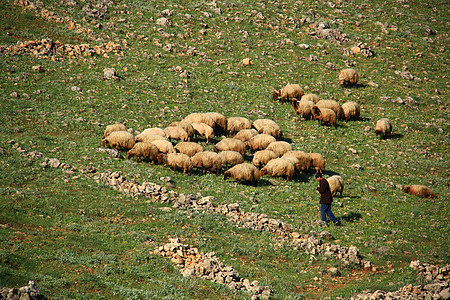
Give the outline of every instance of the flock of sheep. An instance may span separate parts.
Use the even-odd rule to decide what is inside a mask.
[[[312,167],[317,172],[325,169],[326,163],[322,155],[318,153],[309,153],[293,149],[291,144],[280,139],[283,135],[281,127],[272,119],[258,119],[252,122],[244,117],[227,117],[215,111],[206,113],[193,113],[163,129],[155,127],[146,129],[135,136],[122,124],[114,124],[107,126],[102,139],[102,147],[109,146],[118,150],[127,150],[127,156],[167,165],[175,170],[182,170],[184,174],[190,175],[194,167],[201,171],[218,174],[224,169],[224,179],[231,178],[237,181],[257,186],[262,176],[282,177],[288,181],[300,172],[308,173]],[[333,100],[320,100],[318,96],[313,94],[304,94],[302,88],[296,84],[289,84],[273,93],[273,100],[290,101],[294,110],[302,119],[317,119],[321,125],[325,124],[335,127],[337,119],[344,120],[359,120],[361,111],[358,103],[350,101],[340,106],[338,102]],[[338,77],[341,86],[358,84],[358,73],[353,69],[344,69]],[[390,136],[392,129],[392,124],[386,117],[376,122],[375,133],[383,137]],[[345,183],[338,174],[327,179],[333,194],[338,192],[342,195]],[[406,186],[405,192],[425,197],[435,197],[429,188],[422,186]],[[207,146],[215,136],[225,136],[213,146],[212,151],[206,150],[198,141],[203,140]],[[245,161],[245,157],[251,158],[251,164]],[[247,150],[252,154],[247,156]]]

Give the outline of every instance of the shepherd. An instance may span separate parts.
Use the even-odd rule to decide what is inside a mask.
[[[322,174],[321,172],[317,172],[315,177],[319,182],[319,186],[317,189],[321,196],[319,204],[321,204],[320,210],[321,214],[321,219],[326,225],[327,221],[327,215],[333,223],[335,225],[339,227],[340,223],[336,218],[331,210],[331,205],[333,201],[333,197],[330,189],[328,181],[324,179]]]

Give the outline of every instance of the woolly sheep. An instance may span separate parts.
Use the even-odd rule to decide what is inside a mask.
[[[164,129],[167,139],[172,139],[184,141],[187,141],[189,138],[187,133],[182,127],[178,126],[170,126],[172,127],[167,127]]]
[[[424,198],[436,198],[436,194],[429,188],[423,185],[407,185],[405,186],[404,187],[404,192],[407,193],[411,195],[418,196]]]
[[[217,153],[210,151],[201,151],[203,152],[196,153],[192,158],[193,166],[206,170],[217,175],[220,170],[222,166],[222,161],[220,157]]]
[[[239,131],[234,137],[236,139],[238,139],[245,143],[253,137],[257,135],[258,133],[255,129],[251,128],[252,129],[244,129]]]
[[[377,136],[380,135],[382,139],[383,138],[384,138],[391,135],[392,129],[392,125],[391,121],[387,118],[383,118],[379,120],[376,122],[375,132]]]
[[[176,151],[177,152],[186,154],[191,157],[195,155],[196,153],[204,151],[204,150],[203,146],[197,143],[193,142],[181,142],[174,146],[174,148]]]
[[[258,151],[253,155],[252,164],[259,168],[265,165],[271,160],[279,157],[276,153],[270,150],[262,150]]]
[[[192,113],[184,118],[183,121],[185,121],[192,124],[193,123],[203,123],[211,127],[211,128],[215,128],[216,127],[216,123],[214,121],[211,117],[204,113]]]
[[[136,142],[143,142],[150,143],[154,141],[155,140],[167,140],[166,138],[160,135],[144,133],[141,133],[135,137]]]
[[[246,151],[246,144],[241,141],[237,139],[231,138],[224,138],[216,144],[213,148],[212,151],[216,152],[223,151],[227,151],[227,150],[239,152],[242,156],[244,156]]]
[[[167,154],[163,153],[159,153],[161,154],[158,154],[158,161],[170,167],[175,171],[179,169],[183,170],[183,174],[187,174],[186,173],[190,176],[192,171],[193,165],[191,158],[187,155],[182,153],[171,153]]]
[[[268,125],[260,129],[259,133],[262,134],[266,134],[271,135],[277,139],[277,140],[283,136],[283,134],[281,130],[278,126]]]
[[[316,104],[312,101],[308,100],[303,100],[303,99],[300,101],[293,101],[292,104],[293,109],[296,114],[302,119],[308,120],[312,119],[312,108]]]
[[[158,148],[154,145],[155,144],[149,143],[137,142],[127,153],[128,158],[134,157],[147,159],[151,161],[152,163],[157,161],[157,156],[159,152]]]
[[[338,78],[339,80],[339,85],[344,86],[356,85],[358,83],[359,77],[357,71],[353,69],[344,69],[342,70],[341,70]]]
[[[292,150],[292,147],[290,143],[283,141],[276,141],[269,144],[266,149],[274,152],[280,157],[284,155],[287,152]]]
[[[102,139],[101,143],[102,147],[106,147],[109,144],[110,147],[118,150],[128,150],[132,149],[135,144],[135,140],[134,135],[126,131],[114,131],[109,134],[106,138]]]
[[[300,100],[301,101],[312,101],[312,102],[316,103],[320,100],[318,96],[317,95],[312,93],[308,93],[308,94],[303,95]]]
[[[314,119],[318,120],[319,125],[329,125],[333,127],[337,126],[336,125],[336,115],[334,111],[330,109],[326,108],[320,108],[316,106],[315,105],[312,109],[312,114]]]
[[[320,100],[320,101],[316,103],[316,106],[320,108],[327,108],[332,110],[335,112],[337,120],[338,119],[343,119],[343,112],[341,107],[337,101],[333,100]]]
[[[308,172],[312,164],[312,159],[310,155],[309,154],[299,150],[292,150],[294,151],[289,151],[284,154],[283,157],[284,158],[289,156],[293,156],[297,158],[299,160],[300,164],[300,170],[306,173]]]
[[[212,118],[216,125],[216,126],[217,127],[213,128],[219,132],[225,132],[227,129],[227,118],[223,115],[219,113],[215,112],[208,112],[205,114]]]
[[[227,119],[227,130],[229,134],[233,135],[240,131],[244,129],[248,129],[252,128],[251,123],[247,118],[243,117],[231,117]]]
[[[267,148],[269,144],[276,141],[275,137],[265,134],[258,134],[252,138],[248,141],[247,141],[246,145],[253,151],[263,150]]]
[[[331,192],[334,195],[338,193],[336,192],[339,192],[341,197],[344,189],[344,182],[341,176],[337,175],[330,176],[327,180],[329,184]]]
[[[264,127],[271,126],[272,126],[281,130],[281,127],[274,121],[270,119],[257,119],[252,123],[252,127],[256,129],[260,134],[261,132],[259,131],[262,131]]]
[[[253,165],[248,163],[242,163],[237,165],[224,172],[224,178],[225,180],[231,177],[235,180],[239,182],[244,182],[257,186],[260,180],[260,173],[258,169]]]
[[[299,160],[294,156],[284,156],[284,154],[281,158],[285,159],[292,163],[294,167],[296,173],[301,171],[301,164]]]
[[[223,165],[227,166],[233,166],[244,162],[244,158],[239,152],[235,151],[231,151],[225,150],[227,151],[222,151],[218,153]]]
[[[115,123],[117,124],[112,124],[107,126],[104,133],[102,137],[102,139],[106,138],[108,135],[115,131],[127,131],[127,129],[125,125],[120,123]]]
[[[159,135],[163,137],[165,137],[166,136],[164,130],[158,127],[154,127],[152,128],[148,128],[144,130],[141,134],[150,134]]]
[[[214,137],[214,131],[212,127],[204,123],[193,123],[191,124],[194,129],[195,135],[199,135],[204,137],[207,139],[206,144],[209,144],[211,138]]]
[[[273,177],[277,176],[286,178],[286,181],[288,181],[293,177],[295,172],[295,168],[293,164],[289,161],[283,158],[278,158],[271,160],[267,163],[265,167],[262,168],[260,172],[261,176],[263,176],[268,175]]]
[[[359,104],[355,102],[351,101],[345,103],[341,106],[343,114],[343,119],[347,120],[345,121],[354,120],[358,120],[360,116],[360,112],[361,110]]]
[[[326,165],[326,164],[325,160],[321,154],[317,153],[308,153],[312,160],[312,167],[314,167],[316,171],[317,172],[315,173],[320,172],[325,169]]]
[[[154,144],[159,150],[159,152],[168,154],[170,153],[174,153],[176,152],[171,142],[167,140],[155,140],[150,143]]]
[[[193,126],[192,127],[191,123],[184,121],[175,121],[177,122],[173,122],[168,126],[171,127],[178,126],[183,128],[186,132],[188,136],[188,140],[192,140],[191,139],[194,135],[195,134]]]
[[[302,88],[297,84],[287,84],[286,86],[279,90],[274,92],[272,96],[273,100],[277,100],[279,97],[281,102],[286,102],[294,100],[292,99],[300,100],[304,93]]]

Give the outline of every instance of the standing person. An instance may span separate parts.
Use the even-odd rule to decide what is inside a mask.
[[[327,219],[327,217],[326,219],[327,214],[330,219],[336,226],[340,225],[339,221],[336,218],[331,210],[331,204],[333,201],[332,193],[331,192],[328,181],[324,179],[321,172],[317,172],[315,177],[319,182],[319,186],[317,189],[319,192],[321,196],[319,204],[320,202],[321,206],[320,208],[321,216],[321,220],[326,223]]]

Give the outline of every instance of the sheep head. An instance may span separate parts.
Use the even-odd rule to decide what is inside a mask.
[[[321,112],[319,108],[320,107],[314,106],[311,111],[314,118],[315,119],[317,120],[320,116],[321,114]]]
[[[160,153],[157,155],[157,159],[158,163],[163,164],[167,164],[167,155],[163,153]]]
[[[103,148],[107,146],[108,140],[107,139],[103,139],[101,142],[101,145]]]
[[[260,171],[260,175],[262,176],[265,176],[268,172],[266,168],[262,168]]]
[[[274,91],[272,96],[273,100],[277,100],[278,99],[280,95],[280,91]]]

